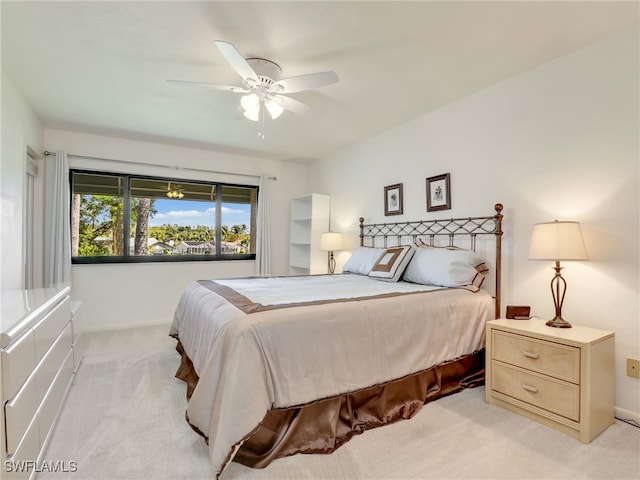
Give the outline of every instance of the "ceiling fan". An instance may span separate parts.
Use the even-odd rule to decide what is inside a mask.
[[[269,60],[261,58],[244,58],[240,52],[229,42],[217,40],[215,44],[229,64],[241,78],[242,86],[233,86],[191,81],[175,80],[166,80],[171,84],[198,86],[244,94],[241,98],[241,105],[244,111],[244,116],[253,121],[258,121],[266,110],[272,119],[278,118],[285,109],[296,113],[303,113],[309,110],[308,106],[286,95],[293,93],[314,89],[329,85],[339,81],[338,75],[333,71],[318,72],[285,78],[281,78],[282,71],[279,65]]]

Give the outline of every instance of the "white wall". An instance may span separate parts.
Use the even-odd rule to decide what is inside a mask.
[[[273,275],[286,275],[288,270],[289,206],[290,199],[307,192],[307,165],[228,154],[186,147],[65,131],[46,129],[44,133],[45,150],[64,149],[68,154],[110,159],[116,162],[106,162],[93,159],[69,157],[70,166],[78,168],[111,168],[115,171],[196,179],[247,181],[256,184],[256,178],[188,172],[166,166],[260,175],[277,176],[277,181],[270,181],[269,189]],[[88,329],[107,329],[128,326],[170,322],[181,293],[188,282],[199,279],[247,276],[255,274],[253,261],[210,261],[206,262],[143,264],[73,265],[72,270],[73,298],[83,301],[83,318]],[[123,162],[149,163],[149,166],[129,165]]]
[[[23,285],[23,205],[25,166],[27,146],[36,151],[41,149],[43,132],[41,124],[11,79],[2,70],[1,85],[2,117],[1,138],[0,197],[0,292],[21,289]]]
[[[328,192],[332,198],[332,229],[351,232],[352,244],[357,242],[357,217],[364,216],[368,222],[384,221],[383,186],[402,182],[404,186],[404,216],[385,218],[389,221],[493,214],[493,205],[498,201],[505,205],[503,288],[503,304],[530,304],[535,315],[549,319],[555,313],[548,284],[553,274],[551,262],[527,260],[530,236],[534,223],[555,220],[580,220],[590,260],[586,262],[564,262],[563,274],[569,284],[562,316],[572,323],[616,331],[616,406],[640,416],[640,381],[625,376],[626,356],[640,358],[639,209],[639,41],[638,30],[619,35],[554,61],[423,116],[316,163],[311,172],[311,189]],[[452,210],[426,214],[425,177],[451,172]],[[337,258],[340,267],[349,253],[343,251]]]

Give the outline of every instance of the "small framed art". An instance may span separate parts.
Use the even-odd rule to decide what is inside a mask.
[[[398,215],[403,213],[403,183],[398,183],[400,184],[396,184],[384,187],[384,196],[385,216],[394,215]]]
[[[426,178],[427,212],[431,211],[446,210],[451,208],[450,173],[440,175]]]

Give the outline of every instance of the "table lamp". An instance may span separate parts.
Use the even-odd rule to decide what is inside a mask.
[[[548,260],[555,261],[555,274],[551,281],[551,289],[555,307],[555,318],[548,321],[546,325],[559,328],[570,328],[571,324],[562,318],[562,307],[566,291],[566,282],[561,273],[560,261],[571,260],[584,260],[588,259],[579,223],[572,221],[557,221],[534,224],[530,247],[529,259],[536,260]]]
[[[336,232],[328,232],[321,235],[320,244],[320,250],[328,252],[328,269],[330,274],[334,274],[335,268],[336,263],[332,252],[343,249],[343,242],[342,233]]]

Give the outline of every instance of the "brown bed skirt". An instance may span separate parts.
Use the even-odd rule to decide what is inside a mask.
[[[301,453],[331,453],[356,435],[370,429],[414,416],[424,404],[459,391],[484,384],[484,350],[471,354],[387,383],[365,388],[355,392],[316,401],[299,406],[268,411],[263,420],[246,438],[233,460],[250,467],[264,468],[274,459]],[[175,376],[187,383],[187,398],[189,399],[198,381],[198,377],[179,340],[175,349],[181,354],[182,360]],[[206,437],[202,432],[194,428],[197,432]]]

